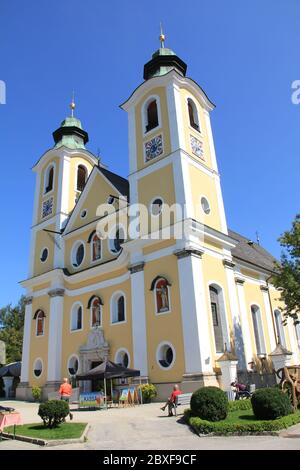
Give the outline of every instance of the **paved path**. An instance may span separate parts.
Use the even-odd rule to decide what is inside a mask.
[[[86,449],[107,450],[120,449],[171,450],[182,449],[187,450],[220,449],[245,449],[249,450],[260,449],[300,449],[300,425],[294,426],[288,432],[284,431],[281,437],[273,436],[215,437],[200,438],[191,432],[187,426],[180,423],[180,418],[169,418],[160,411],[160,404],[156,403],[135,407],[117,408],[99,411],[74,411],[74,422],[88,422],[91,426],[86,443],[52,447],[47,449]],[[18,402],[4,402],[9,406],[15,407],[22,413],[23,423],[37,422],[37,405],[32,403]],[[11,449],[25,449],[46,450],[43,448],[18,441],[2,441],[0,445],[0,450]]]

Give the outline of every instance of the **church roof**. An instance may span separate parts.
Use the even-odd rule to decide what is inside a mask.
[[[239,242],[236,247],[232,249],[232,256],[238,260],[241,260],[254,265],[260,267],[269,271],[274,271],[274,264],[276,260],[270,253],[261,246],[236,232],[229,229],[228,233],[231,237]]]
[[[128,180],[104,168],[99,166],[98,169],[111,183],[121,194],[125,196],[129,199],[129,184]]]

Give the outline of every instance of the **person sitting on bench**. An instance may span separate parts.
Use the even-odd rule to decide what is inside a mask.
[[[170,396],[164,406],[162,407],[161,408],[162,411],[165,411],[166,407],[168,407],[168,416],[173,416],[172,410],[174,406],[176,399],[177,396],[183,393],[179,388],[179,387],[176,383],[173,388],[173,390]]]

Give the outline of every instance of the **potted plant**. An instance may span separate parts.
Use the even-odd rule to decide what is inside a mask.
[[[34,401],[38,402],[41,401],[42,392],[41,388],[37,386],[33,386],[32,389],[32,396],[34,400]]]
[[[157,392],[156,387],[152,384],[142,384],[140,387],[142,394],[143,403],[151,403],[151,399],[157,396]]]

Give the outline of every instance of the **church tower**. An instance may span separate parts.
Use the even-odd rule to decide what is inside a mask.
[[[160,48],[152,55],[152,59],[144,66],[144,81],[121,107],[128,113],[129,127],[129,177],[131,192],[130,197],[131,203],[139,202],[148,206],[155,200],[160,200],[170,206],[176,202],[186,209],[184,218],[193,219],[226,234],[227,228],[210,120],[210,113],[215,107],[200,86],[193,80],[186,76],[187,65],[170,49],[165,47],[165,37],[161,32],[160,39]]]
[[[73,99],[70,105],[71,111],[71,116],[65,118],[58,129],[53,132],[54,146],[43,155],[32,169],[37,174],[34,202],[33,218],[31,232],[31,242],[30,255],[29,278],[49,271],[64,266],[64,255],[63,244],[60,234],[69,215],[76,203],[84,187],[93,166],[98,163],[97,159],[84,146],[88,141],[88,134],[82,127],[80,120],[74,116],[75,103]]]

